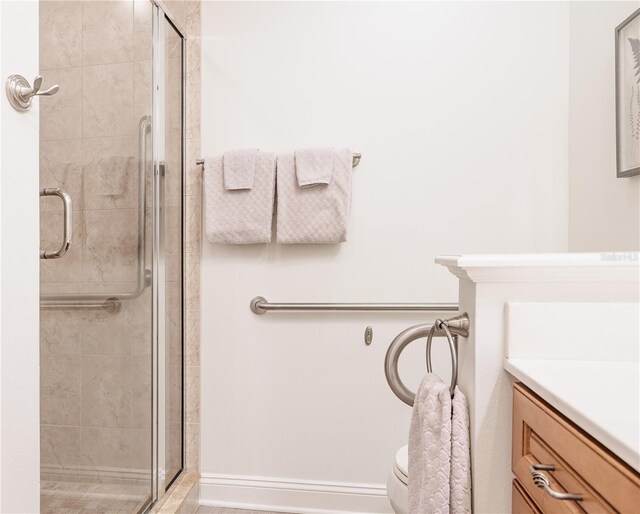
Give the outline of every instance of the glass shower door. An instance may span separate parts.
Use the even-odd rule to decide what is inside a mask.
[[[40,108],[40,187],[66,192],[41,199],[41,249],[50,251],[59,247],[65,220],[71,221],[72,244],[64,257],[41,260],[41,513],[75,510],[141,513],[161,497],[183,468],[183,80],[184,38],[160,3],[150,0],[85,0],[61,2],[40,0],[41,69],[46,81],[60,85],[60,91]],[[60,199],[70,197],[72,220],[67,219]]]
[[[40,2],[41,72],[46,80],[60,85],[60,92],[40,110],[40,182],[42,188],[62,188],[72,200],[72,244],[63,258],[41,260],[41,513],[73,509],[141,513],[152,501],[152,321],[152,262],[153,172],[152,149],[152,18],[155,8],[148,0],[96,1]],[[59,246],[63,220],[62,203],[46,196],[41,201],[41,249],[50,249]]]

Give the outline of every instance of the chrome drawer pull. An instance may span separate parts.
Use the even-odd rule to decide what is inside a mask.
[[[538,464],[528,466],[534,483],[537,487],[542,489],[549,495],[555,499],[562,500],[570,500],[579,501],[583,500],[583,496],[580,494],[568,493],[564,493],[556,491],[550,487],[550,483],[548,477],[539,470],[555,471],[554,465]]]

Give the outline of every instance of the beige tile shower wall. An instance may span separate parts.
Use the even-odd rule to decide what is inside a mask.
[[[200,303],[201,222],[202,170],[195,162],[201,155],[200,137],[201,29],[201,1],[183,1],[184,17],[181,21],[187,36],[185,91],[185,168],[186,172],[185,191],[185,239],[184,243],[185,259],[185,371],[185,457],[187,470],[200,471],[200,324],[201,320]],[[169,2],[170,9],[176,2]]]
[[[41,110],[40,187],[62,187],[71,194],[74,209],[73,240],[70,252],[61,260],[41,261],[41,289],[43,293],[106,292],[134,291],[136,278],[138,195],[137,177],[138,119],[151,111],[151,5],[146,1],[119,0],[113,1],[40,1],[40,68],[46,85],[58,83],[61,89]],[[41,460],[44,473],[85,473],[92,476],[105,468],[122,471],[129,476],[148,476],[150,465],[150,346],[151,308],[149,290],[139,299],[123,303],[120,313],[80,310],[41,310]],[[59,241],[62,217],[60,203],[47,199],[41,201],[41,248],[53,248]]]

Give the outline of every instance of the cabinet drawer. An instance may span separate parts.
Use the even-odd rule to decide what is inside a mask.
[[[514,384],[512,468],[520,484],[543,512],[554,513],[594,513],[621,512],[627,514],[640,513],[640,475],[604,448],[521,384]],[[548,478],[550,488],[559,492],[581,494],[582,500],[564,500],[555,498],[534,484],[529,467],[535,464],[553,465],[553,470],[540,470]]]
[[[528,496],[523,487],[518,481],[514,479],[512,485],[512,514],[541,514],[541,513],[535,504]]]

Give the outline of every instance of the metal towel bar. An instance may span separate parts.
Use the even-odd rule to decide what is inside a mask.
[[[438,319],[432,324],[422,324],[411,327],[400,333],[392,342],[387,351],[385,359],[385,376],[392,391],[399,399],[408,405],[412,406],[415,399],[415,394],[405,386],[400,378],[398,370],[398,363],[401,352],[412,342],[423,337],[427,337],[426,359],[428,372],[432,372],[431,353],[431,345],[433,336],[446,336],[449,343],[452,363],[452,377],[449,391],[452,395],[457,384],[458,365],[457,352],[457,336],[468,337],[469,333],[469,317],[467,312],[449,319],[443,320]]]
[[[353,153],[353,157],[352,166],[353,168],[357,167],[360,162],[362,155],[361,153]],[[204,159],[197,159],[196,161],[196,165],[203,165],[205,161]]]
[[[360,312],[365,311],[388,312],[446,312],[458,310],[458,304],[452,303],[270,303],[264,297],[258,296],[251,300],[250,307],[253,312],[259,315],[264,314],[269,311],[345,311]]]

